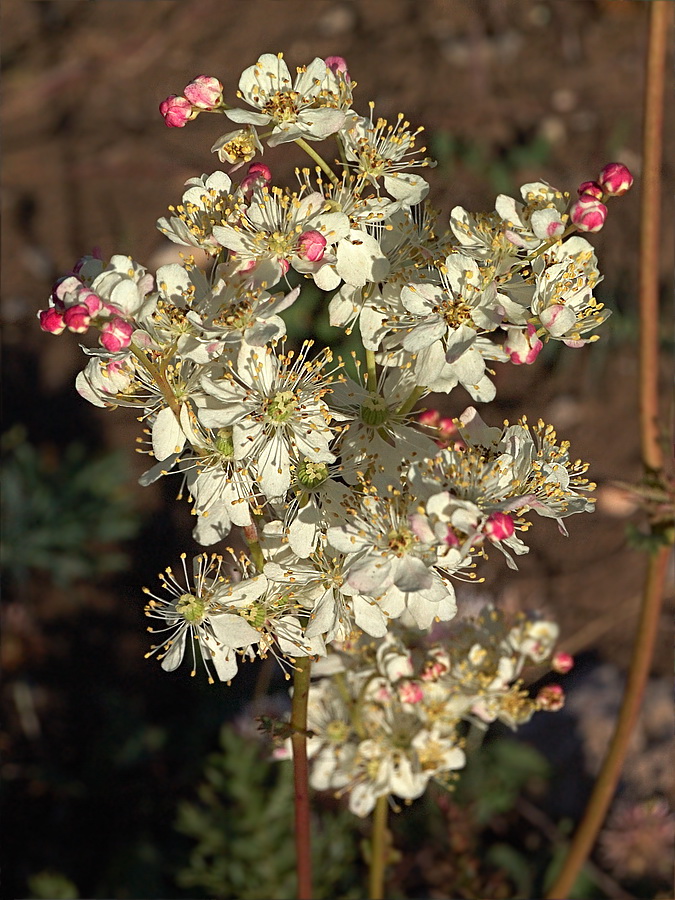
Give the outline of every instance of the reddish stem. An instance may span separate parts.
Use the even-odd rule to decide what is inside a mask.
[[[311,661],[307,656],[295,660],[294,683],[291,718],[295,797],[295,834],[297,881],[297,900],[312,900],[312,881],[309,792],[309,774],[307,752],[307,712],[310,678]]]

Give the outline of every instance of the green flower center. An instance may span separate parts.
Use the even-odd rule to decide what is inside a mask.
[[[385,399],[379,396],[373,396],[366,399],[362,405],[360,411],[362,420],[365,424],[377,427],[381,425],[389,419],[389,411]]]
[[[227,459],[233,458],[234,454],[234,447],[233,443],[232,430],[227,428],[222,428],[217,431],[215,443],[216,448],[219,454]]]
[[[331,743],[342,744],[347,740],[350,732],[350,728],[348,724],[341,720],[333,720],[326,726],[326,737]]]
[[[176,613],[185,619],[185,621],[192,625],[198,624],[205,618],[207,605],[206,601],[191,594],[186,593],[180,596],[176,604]]]
[[[299,466],[297,473],[297,478],[301,485],[311,488],[316,487],[325,481],[329,475],[328,468],[325,463],[317,463],[306,460]]]
[[[415,545],[415,538],[412,532],[404,527],[398,530],[390,532],[387,537],[388,545],[389,549],[397,556],[403,556]]]
[[[287,422],[295,413],[297,409],[298,401],[294,392],[290,391],[281,391],[268,401],[266,412],[268,419],[273,422],[281,424]]]

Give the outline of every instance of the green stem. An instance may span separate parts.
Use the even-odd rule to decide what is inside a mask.
[[[340,182],[338,178],[326,162],[311,146],[308,142],[301,138],[297,138],[294,142],[303,149],[317,164],[329,178],[334,185],[336,185]]]
[[[403,415],[410,412],[420,398],[426,393],[427,389],[425,386],[416,386],[408,397],[401,406],[397,412],[398,415]]]
[[[309,792],[309,774],[307,752],[307,715],[311,662],[309,657],[297,657],[295,663],[291,718],[291,738],[294,773],[295,841],[296,851],[297,891],[298,900],[313,900],[312,883]]]
[[[372,823],[369,883],[369,900],[385,900],[384,886],[387,851],[387,833],[388,795],[383,795],[378,798],[373,814]]]
[[[365,349],[367,369],[367,383],[368,389],[371,394],[378,394],[376,364],[374,351]]]

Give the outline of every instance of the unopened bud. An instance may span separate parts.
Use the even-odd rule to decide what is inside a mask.
[[[559,711],[564,705],[565,699],[565,695],[561,686],[557,684],[552,684],[543,687],[536,696],[536,702],[540,710],[551,711]]]
[[[606,194],[613,196],[619,196],[625,193],[631,188],[634,179],[629,169],[624,165],[620,163],[608,163],[602,170],[598,178],[598,182]]]
[[[601,200],[603,196],[603,189],[596,181],[585,181],[578,186],[577,191],[578,197],[586,193],[591,195]]]
[[[327,242],[324,236],[320,232],[313,230],[308,230],[300,235],[298,239],[298,249],[297,253],[300,257],[308,260],[312,262],[319,261],[323,258]]]
[[[116,317],[104,324],[101,330],[100,343],[109,352],[118,352],[129,347],[134,328],[130,323],[118,317]]]
[[[190,101],[185,97],[175,95],[171,95],[160,104],[159,109],[168,127],[184,127],[190,119],[194,118],[196,114]]]
[[[596,232],[602,229],[605,222],[607,214],[607,207],[594,196],[588,193],[584,193],[572,205],[570,209],[570,218],[579,231],[586,232]]]
[[[53,334],[61,334],[66,328],[63,311],[53,307],[39,311],[38,315],[40,326],[42,330]]]
[[[569,654],[562,652],[558,652],[553,656],[551,664],[553,671],[554,671],[560,674],[567,674],[574,666],[574,658]]]
[[[438,427],[440,420],[440,414],[438,410],[432,409],[424,411],[418,415],[418,422],[422,425],[433,427]]]
[[[330,56],[325,58],[325,65],[335,74],[340,73],[344,75],[345,81],[349,82],[351,80],[349,74],[346,61],[342,56]]]
[[[537,336],[536,327],[532,324],[528,324],[526,331],[514,327],[508,329],[507,336],[504,346],[504,350],[509,356],[511,362],[516,365],[526,364],[527,365],[533,364],[544,346],[542,342]]]
[[[84,289],[79,292],[77,299],[79,305],[85,306],[91,316],[93,316],[103,308],[103,300],[94,292],[85,287]]]
[[[184,95],[192,105],[201,109],[210,110],[218,107],[222,99],[223,86],[217,78],[210,76],[200,75],[191,81],[184,89]]]
[[[88,330],[91,320],[91,316],[87,306],[81,304],[77,304],[66,309],[63,315],[63,319],[67,327],[71,332],[78,333],[84,333]]]
[[[416,704],[420,702],[424,699],[424,692],[421,686],[417,682],[409,681],[399,685],[398,690],[399,699],[404,703],[412,704]]]
[[[505,513],[495,512],[488,517],[484,530],[488,538],[495,542],[499,542],[512,536],[514,532],[515,528],[513,520],[511,516]]]
[[[259,162],[254,162],[248,168],[247,173],[240,185],[240,190],[244,194],[252,190],[256,187],[261,187],[271,182],[272,177],[270,168],[266,164]]]

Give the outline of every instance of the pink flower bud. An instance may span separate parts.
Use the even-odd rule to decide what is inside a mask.
[[[458,538],[452,528],[448,527],[445,535],[443,538],[443,542],[449,547],[458,547],[460,543]]]
[[[192,105],[202,109],[210,110],[218,107],[222,98],[223,86],[217,78],[210,76],[200,75],[191,81],[184,89],[184,96],[189,100]]]
[[[272,178],[271,171],[268,166],[261,162],[257,162],[251,164],[248,168],[246,175],[240,184],[240,192],[246,193],[252,190],[256,187],[260,187],[270,183]]]
[[[190,119],[196,115],[191,103],[187,98],[175,95],[171,95],[160,104],[159,109],[168,127],[184,127]]]
[[[324,236],[320,232],[313,230],[308,230],[300,235],[298,239],[298,248],[297,255],[312,262],[320,261],[323,258],[327,242]]]
[[[415,704],[421,702],[424,698],[424,692],[420,685],[416,682],[408,681],[399,686],[398,691],[399,699],[404,703]]]
[[[539,709],[549,711],[559,711],[564,705],[565,699],[565,695],[561,686],[557,684],[552,684],[543,687],[536,696],[536,701]]]
[[[433,427],[439,426],[440,416],[439,410],[431,409],[430,410],[426,410],[418,415],[418,422],[422,425]]]
[[[101,330],[100,343],[109,352],[118,352],[129,347],[134,328],[130,323],[117,317],[104,324]]]
[[[346,62],[344,58],[340,56],[330,56],[325,58],[325,64],[334,74],[341,73],[344,75],[345,81],[350,82],[350,78]]]
[[[77,304],[66,309],[63,316],[64,322],[70,331],[76,333],[85,333],[89,328],[91,317],[88,308],[84,305]]]
[[[574,666],[574,658],[569,654],[561,652],[557,652],[553,657],[551,665],[554,671],[560,674],[567,674]]]
[[[580,196],[578,200],[573,203],[570,209],[570,216],[571,220],[576,226],[579,231],[586,232],[597,232],[603,227],[607,214],[607,207],[594,196],[591,194],[585,193]]]
[[[39,311],[38,315],[40,326],[42,330],[53,334],[61,334],[66,328],[63,312],[55,307],[51,307],[47,309]]]
[[[620,196],[629,190],[633,183],[633,177],[629,169],[624,165],[620,163],[608,163],[602,170],[598,178],[598,182],[606,194],[613,196]]]
[[[103,302],[97,294],[85,287],[77,296],[78,304],[86,307],[90,315],[93,316],[103,308]]]
[[[507,338],[504,344],[504,351],[509,354],[510,360],[513,364],[518,365],[524,364],[529,365],[535,361],[543,347],[542,341],[537,337],[536,328],[533,324],[528,324],[527,328],[525,332],[517,328],[512,328],[508,329]]]
[[[488,518],[484,528],[485,533],[490,540],[495,542],[499,542],[512,536],[514,532],[515,528],[513,520],[511,516],[505,513],[496,512],[491,514]]]
[[[579,196],[587,193],[595,197],[600,200],[602,200],[603,194],[603,189],[597,182],[591,181],[585,181],[578,186],[577,191]]]

